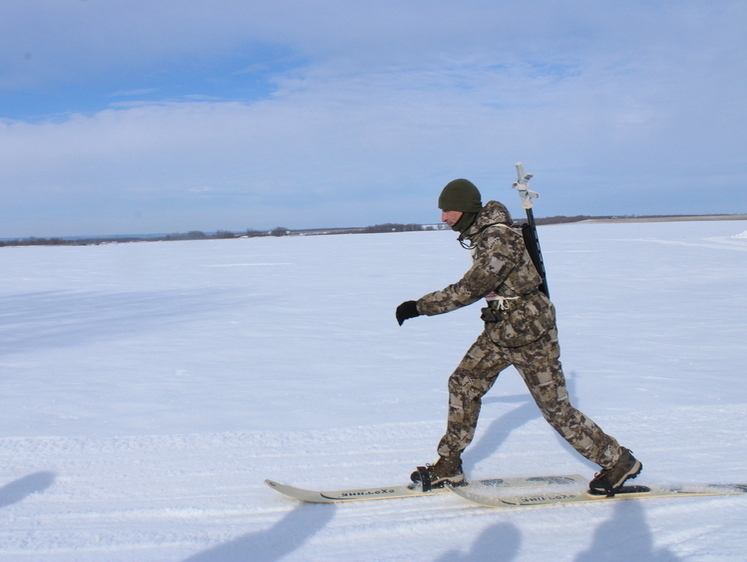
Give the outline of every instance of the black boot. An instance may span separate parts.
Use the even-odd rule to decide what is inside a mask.
[[[613,496],[622,487],[626,480],[635,478],[642,471],[642,464],[633,456],[632,452],[627,449],[623,448],[623,453],[614,466],[602,470],[592,479],[589,486],[589,490],[591,494]]]
[[[428,491],[433,488],[441,488],[447,483],[454,486],[460,486],[467,485],[463,471],[460,457],[440,457],[435,464],[423,467],[419,467],[411,476],[413,483],[422,485],[422,491]]]

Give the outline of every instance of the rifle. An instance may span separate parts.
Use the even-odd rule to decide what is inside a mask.
[[[512,183],[512,187],[517,189],[521,200],[522,207],[526,210],[527,222],[521,225],[522,233],[528,251],[534,265],[541,277],[542,283],[539,288],[545,295],[549,297],[549,292],[546,273],[542,256],[539,239],[533,212],[533,204],[532,199],[539,198],[539,194],[533,191],[529,190],[529,181],[533,176],[533,174],[525,174],[522,162],[519,162],[515,164],[519,181]]]

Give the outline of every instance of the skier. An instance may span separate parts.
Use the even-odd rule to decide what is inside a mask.
[[[483,330],[448,380],[449,400],[447,429],[437,448],[439,458],[434,464],[419,468],[411,477],[414,482],[421,482],[425,490],[447,484],[465,484],[461,455],[473,439],[481,406],[481,399],[492,387],[501,371],[512,364],[519,372],[546,420],[582,455],[602,467],[589,484],[590,493],[612,495],[629,479],[641,473],[642,465],[631,453],[570,404],[561,364],[554,307],[548,297],[538,289],[542,281],[528,254],[521,232],[513,228],[510,215],[504,204],[491,200],[483,206],[480,192],[474,184],[462,178],[446,184],[437,203],[442,212],[442,221],[459,233],[458,241],[472,252],[473,264],[461,280],[439,291],[427,294],[416,301],[404,301],[396,310],[396,318],[401,326],[405,320],[424,315],[430,316],[449,312],[486,298],[487,306],[482,309]]]

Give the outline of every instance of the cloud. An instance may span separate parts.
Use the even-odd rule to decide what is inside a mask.
[[[63,4],[37,1],[0,9],[1,33],[3,95],[15,101],[26,92],[44,92],[45,108],[60,104],[51,114],[0,116],[0,199],[14,214],[3,221],[6,236],[125,231],[129,232],[355,225],[394,221],[427,222],[434,220],[433,199],[442,185],[455,177],[469,177],[490,194],[509,199],[515,161],[524,160],[543,196],[540,215],[560,214],[743,212],[747,209],[742,143],[747,117],[743,28],[747,14],[741,2],[632,2],[625,5],[593,2],[421,3],[282,2],[258,5],[242,2],[129,2]],[[29,61],[16,53],[34,53]]]

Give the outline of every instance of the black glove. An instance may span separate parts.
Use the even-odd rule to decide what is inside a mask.
[[[419,316],[421,316],[417,309],[417,305],[416,301],[406,301],[397,307],[396,312],[396,318],[400,326],[402,325],[405,320]]]

